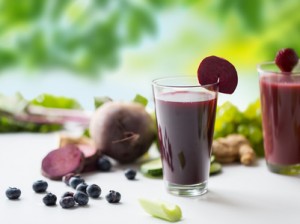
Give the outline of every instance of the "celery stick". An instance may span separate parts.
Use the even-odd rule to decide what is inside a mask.
[[[170,222],[174,222],[179,221],[182,217],[182,213],[181,208],[177,205],[168,203],[158,200],[153,200],[142,198],[138,200],[140,204],[146,212],[155,217],[158,218],[166,220]]]

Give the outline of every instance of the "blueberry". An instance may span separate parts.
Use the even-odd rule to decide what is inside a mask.
[[[70,186],[74,188],[75,190],[76,188],[80,183],[84,183],[85,182],[83,178],[74,176],[70,178],[69,182]]]
[[[39,181],[34,182],[32,186],[33,190],[37,193],[41,193],[46,191],[48,187],[48,183],[46,181],[42,180],[37,180]]]
[[[98,185],[94,184],[90,185],[89,184],[86,190],[88,195],[89,196],[93,198],[98,198],[101,194],[101,189]]]
[[[59,202],[62,208],[70,208],[75,206],[75,201],[73,197],[69,196],[61,198]]]
[[[119,203],[121,198],[121,194],[119,192],[112,190],[111,191],[110,189],[109,194],[106,195],[106,200],[110,203]]]
[[[87,193],[86,190],[88,185],[85,183],[80,183],[78,186],[77,184],[76,191],[80,191],[86,193]]]
[[[64,198],[65,197],[69,197],[67,196],[73,197],[74,195],[74,193],[72,192],[66,192],[60,197]]]
[[[125,171],[125,175],[128,180],[132,180],[135,179],[136,173],[136,171],[132,169],[128,169]]]
[[[19,198],[21,194],[21,190],[17,188],[13,187],[9,187],[6,191],[6,197],[7,195],[8,199],[12,199],[15,200],[13,199],[17,199]]]
[[[70,174],[67,174],[62,177],[62,181],[68,186],[70,186],[69,182],[70,178],[75,176],[76,177],[81,177],[77,174],[73,173],[68,173]]]
[[[47,193],[43,198],[43,203],[48,206],[52,206],[56,204],[57,199],[56,195],[55,195],[51,193]]]
[[[112,166],[110,161],[107,157],[103,156],[104,157],[100,157],[97,162],[97,169],[100,171],[104,171],[106,172],[111,170],[111,166]]]
[[[82,206],[87,205],[87,204],[89,200],[89,198],[87,194],[83,192],[79,191],[78,191],[74,194],[74,198],[75,202],[76,202],[80,205]]]

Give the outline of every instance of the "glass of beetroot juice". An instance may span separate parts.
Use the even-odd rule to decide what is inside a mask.
[[[206,85],[200,85],[196,77],[184,76],[157,79],[152,82],[158,131],[159,146],[161,154],[163,169],[163,179],[169,192],[176,195],[191,196],[201,195],[207,192],[207,183],[209,175],[211,150],[214,130],[214,126],[217,103],[218,89],[218,83]]]
[[[274,62],[266,62],[258,65],[261,105],[262,113],[264,144],[265,156],[267,164],[269,170],[276,173],[292,175],[300,174],[300,70],[294,69],[293,72],[281,72],[277,67]]]

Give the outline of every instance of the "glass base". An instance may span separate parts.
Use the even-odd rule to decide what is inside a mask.
[[[270,171],[276,173],[286,175],[299,175],[300,173],[300,164],[288,165],[281,165],[273,164],[269,162],[267,162],[267,166]]]
[[[181,185],[170,183],[166,181],[166,185],[168,192],[174,195],[183,196],[199,196],[204,194],[207,193],[207,181],[206,181],[202,183],[191,185]]]

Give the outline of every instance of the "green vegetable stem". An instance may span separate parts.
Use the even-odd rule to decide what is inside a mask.
[[[87,124],[90,117],[81,110],[80,104],[74,99],[47,94],[43,94],[30,101],[26,100],[19,92],[11,96],[0,94],[0,133],[15,132],[36,132],[45,133],[59,130],[63,128],[65,123],[72,121]]]

